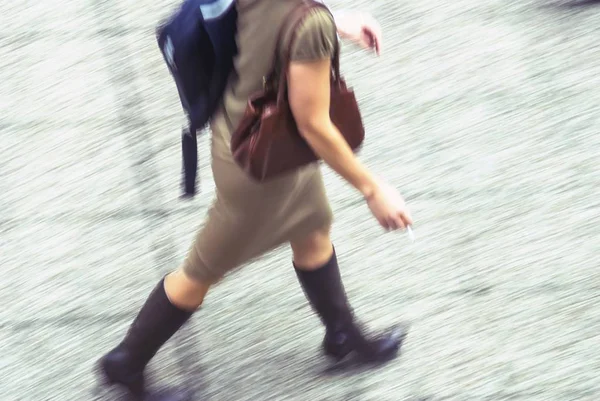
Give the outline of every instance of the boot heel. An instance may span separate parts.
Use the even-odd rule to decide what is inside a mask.
[[[108,375],[104,367],[103,360],[99,360],[95,365],[93,372],[97,379],[99,383],[102,387],[110,387],[117,383],[111,378]]]

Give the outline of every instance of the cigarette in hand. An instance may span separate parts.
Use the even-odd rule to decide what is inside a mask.
[[[409,224],[406,228],[407,232],[408,235],[411,241],[411,242],[415,242],[415,236],[411,226]]]

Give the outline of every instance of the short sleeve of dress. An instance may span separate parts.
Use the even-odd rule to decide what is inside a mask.
[[[309,15],[307,15],[301,25],[297,28],[296,39],[290,51],[290,61],[311,61],[332,58],[338,41],[336,25],[330,13],[322,9],[317,8],[309,11]]]

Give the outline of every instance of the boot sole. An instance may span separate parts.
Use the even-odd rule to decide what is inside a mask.
[[[104,360],[100,359],[96,364],[93,371],[99,382],[99,386],[105,388],[114,387],[118,388],[127,394],[127,400],[136,400],[140,401],[147,400],[165,400],[188,401],[192,401],[194,397],[193,393],[188,391],[178,390],[177,395],[171,390],[165,389],[150,393],[146,392],[139,394],[134,393],[129,389],[127,385],[113,379],[108,375],[104,366]]]
[[[332,364],[323,370],[326,375],[345,373],[357,373],[364,372],[380,368],[395,360],[400,354],[400,347],[399,349],[379,359],[367,359],[363,358],[354,351],[348,354],[347,356],[340,359],[332,357],[330,357]]]

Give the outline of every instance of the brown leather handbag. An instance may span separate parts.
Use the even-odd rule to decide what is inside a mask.
[[[231,148],[235,160],[249,175],[258,181],[265,181],[317,161],[320,159],[300,134],[288,103],[287,82],[290,60],[290,52],[294,43],[297,30],[309,10],[315,7],[328,8],[322,4],[311,1],[306,1],[291,13],[284,25],[285,29],[291,19],[296,18],[288,50],[284,58],[277,88],[272,81],[277,69],[273,68],[271,75],[264,81],[263,90],[250,97],[245,113],[239,125],[232,135]],[[364,141],[364,128],[358,104],[353,91],[347,88],[345,81],[340,75],[339,57],[341,52],[337,43],[332,61],[330,114],[331,120],[355,152]],[[284,30],[282,29],[278,40],[282,40]],[[277,67],[277,56],[273,67]]]

